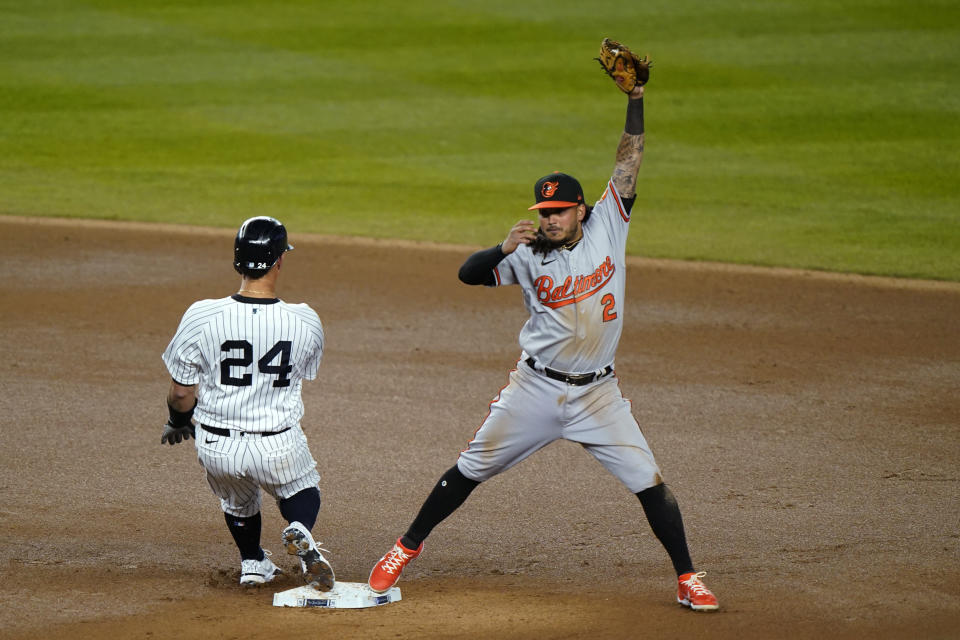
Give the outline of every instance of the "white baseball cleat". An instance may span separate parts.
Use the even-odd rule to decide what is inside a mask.
[[[269,551],[261,549],[263,556],[263,560],[242,560],[241,567],[240,584],[247,586],[254,586],[266,583],[272,581],[276,575],[282,573],[281,569],[273,563],[269,556],[273,555]]]
[[[335,577],[333,568],[319,551],[330,552],[325,549],[320,549],[315,542],[309,530],[299,522],[294,521],[282,532],[282,541],[288,553],[299,557],[305,581],[310,585],[321,591],[329,591],[334,585]]]

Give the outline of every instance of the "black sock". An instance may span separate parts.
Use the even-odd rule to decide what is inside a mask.
[[[455,464],[439,480],[423,504],[417,516],[406,533],[401,539],[401,543],[408,549],[416,550],[432,531],[434,527],[459,508],[473,490],[480,483],[466,478],[459,470]]]
[[[226,523],[243,560],[263,560],[263,554],[260,546],[261,528],[261,514],[259,513],[251,517],[243,518],[224,513]]]
[[[312,530],[317,518],[321,503],[320,491],[316,486],[301,491],[289,498],[278,501],[278,506],[283,517],[290,523],[297,521],[304,525],[308,530]]]
[[[672,493],[665,484],[661,484],[637,493],[649,523],[655,535],[664,547],[672,562],[678,576],[693,571],[693,567],[686,541],[680,509]]]

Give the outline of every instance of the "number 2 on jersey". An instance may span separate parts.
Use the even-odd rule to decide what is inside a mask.
[[[253,363],[253,347],[247,340],[228,340],[221,344],[221,352],[228,354],[235,350],[239,350],[243,353],[238,357],[226,357],[221,361],[220,384],[231,386],[252,386],[252,373],[246,372],[239,377],[232,377],[232,367],[248,368]],[[272,387],[286,387],[290,385],[289,375],[293,368],[289,363],[292,345],[291,341],[278,341],[257,363],[258,369],[261,373],[277,375],[277,379],[273,383]],[[279,364],[270,364],[280,355]]]
[[[607,293],[601,299],[601,303],[603,306],[603,311],[602,318],[603,322],[608,322],[617,318],[617,314],[614,310],[615,302],[615,298],[613,294]]]

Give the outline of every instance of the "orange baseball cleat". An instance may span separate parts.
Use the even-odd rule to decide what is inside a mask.
[[[415,550],[410,550],[403,546],[399,538],[392,549],[380,559],[371,572],[368,580],[368,584],[372,590],[378,593],[382,593],[393,587],[398,581],[405,566],[423,551],[423,543]]]
[[[716,610],[720,607],[714,594],[702,583],[701,578],[706,575],[706,571],[696,573],[688,573],[680,575],[678,579],[678,590],[677,599],[680,604],[687,606],[696,611],[709,611]]]

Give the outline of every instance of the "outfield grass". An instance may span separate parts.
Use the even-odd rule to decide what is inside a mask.
[[[640,255],[960,280],[960,58],[960,2],[773,0],[755,2],[666,0],[625,5],[621,2],[310,2],[126,0],[0,0],[0,213],[179,222],[234,227],[248,215],[274,215],[296,231],[430,240],[481,245],[497,243],[532,201],[532,184],[540,175],[559,168],[579,176],[589,199],[598,197],[611,169],[626,102],[591,59],[606,35],[650,53],[656,62],[646,100],[647,150],[641,174],[641,199],[628,250]]]

